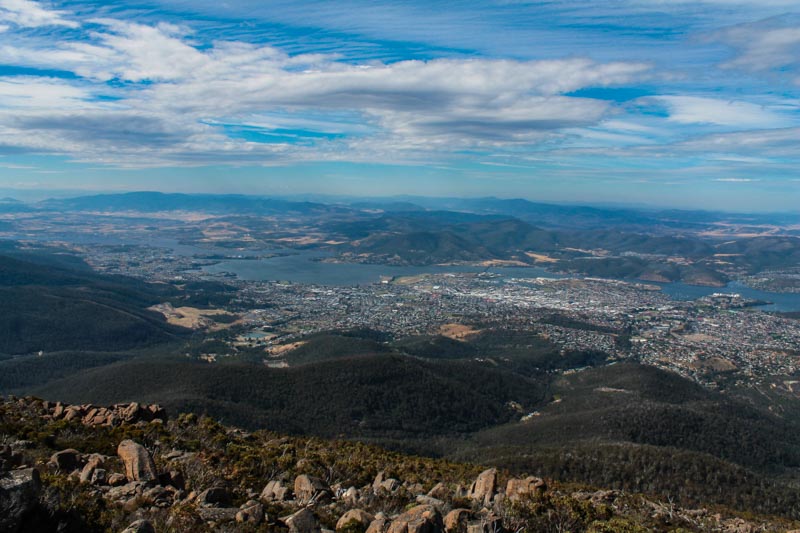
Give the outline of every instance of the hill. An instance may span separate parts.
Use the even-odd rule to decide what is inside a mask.
[[[466,533],[470,531],[526,531],[621,532],[784,531],[798,524],[781,517],[743,517],[723,507],[688,509],[646,495],[564,484],[515,471],[488,469],[476,465],[410,456],[359,443],[292,437],[264,431],[252,433],[220,424],[209,418],[183,414],[170,417],[157,405],[124,404],[112,406],[56,404],[28,397],[0,399],[0,428],[7,444],[0,451],[0,526],[5,531],[78,532],[125,531],[319,531],[323,528],[345,532],[422,530],[431,533]]]
[[[251,428],[265,427],[301,434],[354,437],[388,442],[397,439],[411,443],[445,435],[459,435],[506,422],[519,415],[508,403],[514,402],[530,410],[545,401],[545,388],[535,381],[500,369],[493,369],[466,362],[425,361],[409,357],[388,354],[335,360],[284,369],[276,369],[247,365],[212,365],[181,360],[157,359],[138,359],[84,371],[33,389],[44,397],[77,403],[88,402],[114,403],[128,401],[152,402],[157,400],[172,409],[206,413],[229,422]]]
[[[0,255],[0,353],[23,354],[37,351],[90,350],[121,350],[173,341],[185,332],[181,329],[168,325],[159,314],[147,310],[147,307],[177,293],[168,287],[150,285],[126,278],[101,276],[93,273],[86,265],[59,255],[45,255],[17,254],[16,256]]]
[[[460,459],[474,458],[509,467],[530,469],[538,474],[626,489],[671,495],[689,503],[706,502],[728,503],[768,512],[785,508],[800,512],[800,502],[793,500],[791,484],[785,484],[779,479],[800,467],[800,440],[795,423],[752,406],[746,402],[709,390],[665,371],[629,363],[619,363],[564,375],[553,382],[551,392],[556,400],[523,421],[481,431],[475,438],[473,451],[457,454]]]
[[[233,214],[252,213],[258,214],[291,213],[300,213],[304,214],[333,212],[347,210],[343,208],[308,202],[293,202],[279,199],[245,195],[190,194],[149,192],[145,191],[116,194],[105,194],[45,200],[36,205],[39,209],[65,211],[134,211],[148,213],[170,211],[190,211],[222,214],[229,213]]]

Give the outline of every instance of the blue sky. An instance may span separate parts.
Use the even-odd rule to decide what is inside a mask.
[[[0,187],[105,190],[144,189],[271,194],[314,193],[524,197],[537,200],[589,203],[611,202],[738,210],[798,210],[800,205],[800,6],[796,0],[738,0],[480,1],[160,0],[127,2],[0,0]]]

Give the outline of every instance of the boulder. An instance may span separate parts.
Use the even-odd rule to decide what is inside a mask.
[[[491,468],[481,473],[471,487],[468,493],[468,497],[473,500],[480,502],[484,505],[490,506],[497,489],[497,469]]]
[[[198,515],[203,521],[216,523],[229,522],[234,521],[239,511],[237,508],[206,507],[201,507],[196,510]]]
[[[441,509],[445,506],[445,502],[439,499],[424,495],[421,494],[416,497],[416,503],[424,505],[430,505],[436,507],[437,509]]]
[[[65,415],[64,413],[63,419],[68,422],[77,419],[79,419],[82,415],[80,407],[74,406],[69,406],[66,410]]]
[[[375,518],[370,524],[367,529],[365,533],[384,533],[386,529],[390,522],[383,513],[378,513]]]
[[[442,482],[438,482],[427,494],[427,496],[441,500],[447,500],[451,495],[451,491],[447,489],[446,485]]]
[[[263,522],[265,517],[264,508],[260,502],[254,500],[250,500],[241,506],[235,517],[236,522],[241,523],[245,523],[255,525],[257,526]]]
[[[401,484],[397,479],[391,478],[387,478],[384,471],[381,471],[376,477],[372,485],[373,491],[376,495],[382,492],[394,492]]]
[[[303,474],[298,476],[295,480],[294,485],[294,494],[297,501],[302,504],[306,504],[312,501],[319,500],[322,495],[330,495],[330,489],[323,481],[315,477]]]
[[[7,445],[0,447],[0,472],[12,469],[21,466],[24,461],[23,455],[19,452],[14,450],[12,446]]]
[[[105,457],[99,454],[91,454],[86,463],[81,471],[79,479],[81,483],[90,483],[95,470],[102,467],[104,465]]]
[[[0,531],[14,532],[19,531],[26,516],[34,511],[38,505],[39,493],[41,489],[41,483],[38,470],[31,468],[19,470],[15,470],[0,476]]]
[[[196,501],[197,505],[210,507],[213,506],[224,506],[229,504],[231,500],[231,496],[227,489],[220,487],[213,487],[203,491],[197,496]]]
[[[146,503],[152,506],[163,508],[170,506],[173,502],[174,498],[174,492],[162,486],[156,486],[147,490],[143,493],[142,498]]]
[[[467,526],[466,533],[497,533],[505,531],[502,524],[502,520],[499,516],[490,515],[479,521],[469,522]]]
[[[89,483],[93,485],[106,485],[108,480],[108,472],[104,469],[100,468],[96,468],[92,473]]]
[[[425,494],[424,486],[419,483],[414,483],[407,481],[401,484],[410,494],[414,495]]]
[[[441,515],[435,507],[428,505],[419,505],[410,509],[393,520],[386,533],[440,533],[444,532],[443,520]]]
[[[129,481],[135,481],[152,482],[157,480],[158,476],[154,462],[149,452],[141,445],[131,440],[124,440],[119,445],[117,451],[125,466],[126,476]]]
[[[142,495],[145,489],[145,483],[136,481],[119,486],[112,487],[106,494],[106,497],[110,500],[118,502],[126,501],[130,499],[135,498]]]
[[[321,533],[321,529],[320,524],[315,514],[309,508],[304,508],[291,515],[283,518],[281,520],[289,529],[289,533]]]
[[[361,509],[351,509],[344,514],[338,521],[336,525],[336,530],[338,531],[354,526],[360,531],[365,531],[375,519],[373,515]]]
[[[359,500],[360,496],[360,492],[356,487],[350,487],[341,495],[340,499],[349,505],[354,506]]]
[[[67,449],[54,453],[51,457],[48,463],[51,467],[55,468],[59,473],[69,473],[75,470],[80,466],[81,458],[81,453],[74,449]]]
[[[513,478],[508,481],[506,488],[505,496],[511,501],[517,501],[524,497],[532,495],[538,492],[543,492],[547,489],[546,484],[541,478],[530,476],[524,479],[519,479]]]
[[[454,509],[447,514],[444,519],[444,527],[447,533],[466,533],[469,520],[472,512],[468,509]]]
[[[259,497],[260,500],[266,503],[273,502],[282,502],[288,500],[291,496],[291,492],[289,488],[284,485],[283,481],[277,480],[272,480],[263,489]]]
[[[154,527],[148,520],[137,520],[129,525],[126,529],[125,529],[120,533],[157,533]]]
[[[107,481],[108,485],[115,487],[121,486],[126,483],[127,479],[123,474],[118,473],[114,473],[109,475]]]

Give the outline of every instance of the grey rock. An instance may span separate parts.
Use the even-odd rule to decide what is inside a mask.
[[[20,530],[24,517],[37,507],[39,493],[41,489],[41,483],[38,470],[31,468],[19,470],[15,470],[0,476],[0,531],[15,532]]]
[[[321,529],[320,524],[315,514],[309,508],[304,508],[291,515],[281,519],[289,529],[289,533],[321,533]]]
[[[255,525],[259,525],[263,522],[265,517],[264,508],[260,502],[254,500],[250,500],[242,505],[236,515],[235,520],[240,523],[247,523]]]
[[[71,449],[67,449],[54,453],[51,457],[48,463],[51,467],[55,468],[59,473],[69,473],[75,470],[80,466],[81,454],[77,450]]]
[[[288,500],[291,496],[291,492],[289,488],[284,485],[283,481],[277,480],[272,480],[263,489],[259,497],[263,502],[282,502]]]
[[[410,509],[393,520],[386,533],[440,533],[444,532],[444,527],[442,517],[440,513],[435,507],[428,505],[420,505]]]
[[[295,479],[294,488],[295,497],[299,503],[304,504],[314,501],[320,500],[322,496],[330,496],[330,489],[327,484],[318,478],[302,474]]]
[[[349,524],[353,522],[357,523],[361,528],[362,531],[367,529],[375,519],[373,515],[361,509],[351,509],[341,516],[336,525],[336,529],[337,531],[342,529]]]
[[[230,504],[231,496],[227,489],[220,487],[213,487],[203,491],[197,496],[196,501],[197,505],[202,506],[224,506]]]

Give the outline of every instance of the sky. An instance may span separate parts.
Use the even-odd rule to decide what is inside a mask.
[[[136,0],[131,2],[0,0],[0,189],[145,190],[287,194],[490,196],[588,204],[614,203],[750,211],[800,211],[800,2],[796,0],[549,0],[376,1],[366,0]]]

